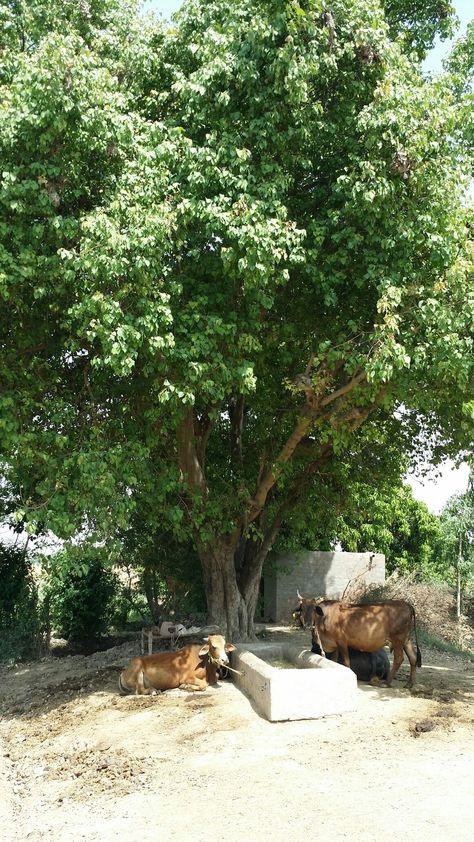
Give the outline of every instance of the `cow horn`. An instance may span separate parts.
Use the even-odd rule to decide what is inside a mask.
[[[300,593],[298,588],[297,590],[297,598],[302,601],[303,599],[303,598]]]

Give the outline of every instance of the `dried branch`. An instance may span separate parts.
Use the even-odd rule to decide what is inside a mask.
[[[340,599],[343,603],[347,592],[353,590],[358,580],[365,576],[373,567],[373,560],[375,556],[375,553],[372,553],[370,557],[368,565],[355,576],[348,580]]]
[[[29,347],[21,350],[19,353],[20,356],[24,356],[30,354],[35,354],[41,351],[46,350],[47,346],[44,342]]]

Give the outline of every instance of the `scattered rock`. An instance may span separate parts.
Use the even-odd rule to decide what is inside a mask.
[[[437,701],[444,702],[451,702],[453,698],[453,692],[443,690],[438,692],[436,690],[433,692],[433,696]]]
[[[437,726],[433,720],[426,719],[428,720],[423,720],[414,724],[411,729],[414,736],[419,736],[420,733],[428,732],[433,730]]]
[[[439,717],[452,717],[456,716],[456,712],[451,708],[440,708],[437,713],[436,715]]]
[[[433,688],[425,684],[421,683],[417,683],[414,687],[412,687],[410,691],[412,696],[427,698],[432,697],[434,692]]]

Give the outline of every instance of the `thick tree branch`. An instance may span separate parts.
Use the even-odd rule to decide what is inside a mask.
[[[359,371],[350,381],[331,394],[320,400],[320,406],[323,407],[342,397],[352,390],[358,385],[366,379],[366,373],[363,371]]]
[[[194,419],[194,433],[198,433],[197,437],[198,443],[196,447],[197,458],[201,466],[203,473],[205,469],[206,450],[208,441],[215,423],[215,422],[206,410],[200,417]]]
[[[182,474],[190,488],[194,490],[198,489],[207,494],[207,486],[196,446],[196,439],[194,429],[194,413],[192,407],[186,411],[177,428],[177,438],[179,465]]]
[[[240,394],[230,399],[228,408],[231,427],[230,432],[231,439],[230,444],[232,458],[236,461],[242,462],[243,449],[242,451],[243,444],[242,440],[243,434],[244,411],[245,405],[245,397]]]
[[[287,514],[295,507],[308,488],[308,484],[313,476],[320,470],[333,454],[333,448],[332,443],[325,443],[319,450],[318,457],[307,466],[302,476],[300,475],[295,482],[292,489],[279,507],[271,522],[264,531],[263,538],[257,550],[250,561],[245,564],[242,570],[241,592],[245,595],[246,591],[253,586],[254,577],[261,574],[261,567]]]
[[[20,356],[25,356],[29,354],[35,354],[41,351],[46,350],[47,346],[44,342],[29,347],[21,350],[18,352]]]
[[[305,438],[316,421],[320,418],[327,420],[334,416],[339,424],[343,420],[338,418],[336,413],[345,402],[346,397],[362,382],[367,378],[365,372],[360,371],[347,382],[330,394],[323,397],[319,396],[314,389],[304,388],[306,399],[302,414],[272,465],[263,470],[260,475],[255,494],[250,503],[248,521],[254,521],[265,506],[268,494],[271,489],[275,484],[284,466],[290,460],[301,441]],[[350,410],[352,420],[361,417],[360,424],[373,409],[372,405],[364,416],[364,411],[357,408]],[[327,413],[322,413],[322,409],[335,401],[335,409]]]
[[[256,493],[251,501],[251,510],[249,514],[249,520],[254,521],[263,508],[269,492],[275,483],[283,467],[291,458],[295,450],[302,438],[306,436],[314,422],[310,413],[300,419],[292,433],[287,440],[276,460],[273,467],[268,467],[262,472]]]
[[[91,366],[90,361],[91,360],[87,360],[86,364],[84,365],[83,372],[83,377],[84,387],[88,394],[90,399],[91,403],[95,406],[96,401],[90,384],[89,374]]]

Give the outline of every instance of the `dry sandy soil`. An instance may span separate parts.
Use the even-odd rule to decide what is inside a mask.
[[[358,708],[351,713],[314,720],[270,723],[257,714],[248,700],[228,681],[197,694],[177,690],[153,697],[120,697],[117,692],[118,671],[138,650],[138,641],[127,644],[94,655],[51,659],[0,670],[0,836],[4,842],[21,839],[62,841],[127,839],[131,842],[251,840],[281,842],[297,837],[310,840],[402,840],[470,842],[474,836],[474,662],[423,649],[424,665],[412,692],[403,688],[408,672],[406,661],[392,689],[358,683]],[[306,633],[281,628],[272,630],[268,636],[309,645]]]

